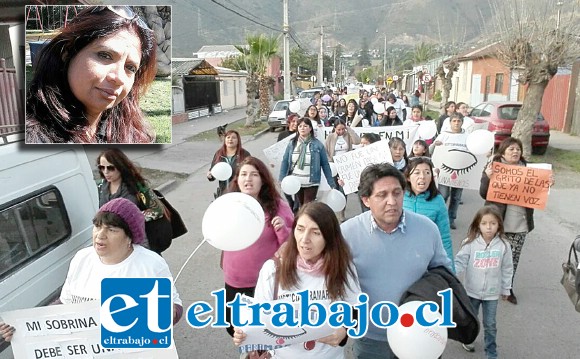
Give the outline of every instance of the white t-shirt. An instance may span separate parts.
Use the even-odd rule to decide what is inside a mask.
[[[345,153],[348,151],[348,145],[344,137],[342,136],[337,136],[337,140],[335,146],[335,156],[336,156],[340,154]]]
[[[460,132],[462,133],[443,132],[436,137],[435,142],[440,141],[443,145],[467,151],[466,142],[468,135],[465,131]]]
[[[139,245],[133,245],[134,250],[125,260],[120,263],[112,265],[103,264],[92,246],[79,250],[73,258],[70,264],[66,279],[61,292],[60,299],[63,304],[72,304],[95,300],[100,300],[101,289],[101,280],[104,278],[126,278],[159,277],[173,278],[167,264],[163,258],[156,253],[145,248]],[[175,285],[172,286],[173,304],[183,305],[176,288]]]
[[[280,349],[273,350],[273,358],[280,359],[314,358],[321,359],[344,359],[344,348],[339,346],[335,347],[316,341],[314,349],[310,350],[304,349],[303,343],[294,344]],[[298,269],[298,282],[299,288],[288,290],[278,287],[278,299],[287,299],[295,293],[308,289],[309,293],[309,298],[322,298],[316,300],[310,299],[310,302],[315,302],[320,303],[328,308],[331,302],[328,296],[324,277],[313,276]],[[273,299],[273,290],[276,268],[273,260],[268,260],[263,266],[260,272],[258,281],[255,290],[254,298],[258,301],[269,301]],[[354,304],[358,303],[358,296],[361,291],[353,264],[352,266],[355,277],[349,276],[344,301]]]
[[[385,104],[386,108],[390,107],[388,106],[392,106],[396,109],[398,118],[405,122],[406,118],[403,117],[403,110],[406,109],[406,105],[404,101],[402,99],[398,98],[397,97],[395,103],[391,104],[391,103],[387,101]]]
[[[471,128],[475,122],[474,121],[474,120],[469,117],[465,116],[464,118],[463,116],[463,123],[461,128],[467,133],[471,133],[472,132]],[[441,133],[446,132],[452,131],[451,130],[449,118],[448,116],[443,122],[441,129]]]

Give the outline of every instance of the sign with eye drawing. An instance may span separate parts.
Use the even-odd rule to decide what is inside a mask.
[[[438,180],[438,184],[446,185],[451,187],[478,190],[480,186],[481,175],[487,163],[487,159],[486,155],[475,155],[469,152],[464,149],[460,149],[447,146],[436,146],[432,158],[434,167],[439,169]]]
[[[240,327],[246,335],[246,338],[239,349],[241,353],[257,350],[271,350],[280,348],[297,343],[303,343],[325,337],[333,333],[336,330],[327,323],[317,327],[305,325],[293,327],[273,325],[274,317],[280,317],[281,313],[274,310],[271,310],[261,313],[260,320],[265,326],[246,326]],[[243,296],[241,299],[245,306],[240,307],[240,321],[243,322],[251,323],[254,317],[252,309],[248,307],[257,302],[254,298]],[[276,304],[287,303],[287,308],[295,308],[290,310],[283,310],[289,313],[294,312],[296,317],[296,313],[299,313],[300,302],[294,302],[284,299],[284,300],[269,301],[273,309]],[[318,318],[318,313],[313,305],[310,309],[309,320],[313,323],[317,322]],[[283,317],[287,317],[284,313]]]

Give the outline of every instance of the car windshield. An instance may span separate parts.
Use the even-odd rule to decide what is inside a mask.
[[[500,119],[507,120],[516,120],[519,112],[521,108],[521,106],[503,106],[498,109],[498,116]]]
[[[274,111],[283,111],[288,109],[289,103],[287,102],[277,102],[273,110]]]

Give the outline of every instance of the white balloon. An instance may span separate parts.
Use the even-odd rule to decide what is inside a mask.
[[[338,171],[337,166],[334,162],[329,162],[330,170],[331,168],[332,177],[336,177],[338,175]]]
[[[377,103],[379,102],[377,98],[376,97],[372,97],[374,98],[371,98],[371,102],[373,105],[373,106]]]
[[[383,114],[385,112],[385,108],[384,103],[380,102],[377,102],[377,103],[373,105],[373,109],[375,113],[379,114]]]
[[[288,194],[289,195],[293,195],[297,193],[300,189],[301,185],[300,180],[295,176],[285,176],[281,183],[281,187],[284,193]]]
[[[495,139],[494,133],[491,132],[485,129],[478,129],[469,134],[466,140],[466,144],[468,151],[476,155],[479,155],[488,153],[494,145]]]
[[[370,124],[368,119],[364,119],[360,122],[362,122],[362,126],[365,127],[370,127]]]
[[[228,163],[224,162],[219,162],[214,165],[211,170],[211,173],[213,177],[220,181],[225,181],[229,179],[231,177],[232,173],[232,169],[230,165]]]
[[[341,192],[336,189],[332,189],[328,194],[325,199],[325,203],[335,212],[339,212],[343,210],[345,208],[346,204],[346,198]]]
[[[433,138],[436,135],[437,131],[437,127],[434,121],[426,120],[419,122],[419,127],[418,132],[419,136],[424,140]]]
[[[289,110],[293,113],[298,113],[300,110],[300,102],[298,101],[291,101],[289,105]]]
[[[226,251],[236,251],[244,249],[250,246],[257,241],[263,231],[265,220],[264,211],[258,201],[251,196],[240,192],[233,192],[222,195],[209,205],[204,214],[202,221],[202,232],[205,240],[215,248]]]
[[[418,324],[416,320],[416,312],[418,308],[424,302],[418,301],[412,301],[403,304],[399,308],[399,321],[393,325],[387,328],[387,337],[389,345],[396,356],[401,359],[437,359],[443,352],[446,345],[448,335],[447,328],[436,325],[429,327],[424,327]],[[432,313],[428,307],[424,307],[423,312],[425,320],[432,322],[436,320],[442,321],[442,315],[438,312]],[[411,326],[406,327],[401,324],[401,317],[405,314],[411,314],[414,320]]]

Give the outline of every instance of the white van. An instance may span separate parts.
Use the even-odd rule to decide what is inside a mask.
[[[90,164],[82,145],[70,146],[52,145],[36,146],[24,145],[23,132],[0,136],[0,312],[46,305],[58,297],[66,276],[70,260],[78,250],[90,245],[92,232],[92,219],[98,208],[98,195]],[[11,351],[0,337],[0,358],[11,357]]]

